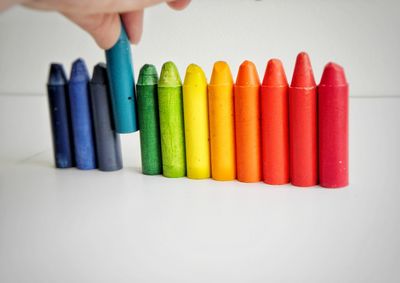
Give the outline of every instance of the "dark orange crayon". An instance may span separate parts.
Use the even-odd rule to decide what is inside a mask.
[[[296,63],[292,80],[289,90],[290,144],[290,177],[292,185],[303,187],[313,186],[318,184],[317,127],[317,90],[310,60],[307,53],[303,52],[297,56]]]
[[[272,59],[268,62],[261,88],[261,120],[262,154],[263,181],[268,184],[275,185],[285,184],[289,182],[289,152],[288,95],[288,84],[282,63],[277,59]]]
[[[241,65],[238,72],[236,83],[234,87],[235,117],[236,158],[237,172],[237,179],[242,182],[257,182],[261,180],[261,156],[260,133],[260,84],[259,79],[255,65],[249,61],[244,61]]]

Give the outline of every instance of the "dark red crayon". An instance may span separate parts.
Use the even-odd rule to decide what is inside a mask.
[[[310,60],[306,52],[302,52],[297,57],[296,63],[292,80],[289,90],[289,100],[290,156],[290,177],[292,185],[303,187],[313,186],[318,184],[317,129],[317,90],[311,65]]]
[[[349,87],[342,67],[334,63],[328,63],[325,67],[318,89],[318,103],[319,111],[318,115],[319,133],[319,175],[320,185],[327,188],[338,188],[348,186],[348,111]]]

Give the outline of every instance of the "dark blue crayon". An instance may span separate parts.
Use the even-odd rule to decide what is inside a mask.
[[[92,120],[90,104],[89,91],[88,87],[89,77],[85,63],[82,59],[78,59],[73,63],[69,83],[69,93],[71,108],[72,126],[73,130],[75,153],[76,165],[78,169],[87,170],[96,168],[96,161],[95,146],[94,142]]]
[[[51,63],[47,87],[52,135],[55,166],[58,168],[68,168],[74,166],[74,159],[70,112],[67,83],[67,79],[62,64]]]
[[[123,167],[120,141],[119,135],[115,132],[112,117],[109,88],[106,65],[103,63],[99,63],[94,67],[93,74],[90,84],[90,91],[93,120],[95,135],[97,158],[99,171],[115,171],[120,169]]]

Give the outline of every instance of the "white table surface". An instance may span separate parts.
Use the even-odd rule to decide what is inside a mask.
[[[351,98],[350,105],[350,185],[347,189],[331,190],[319,188],[301,189],[290,186],[269,186],[262,183],[244,184],[237,182],[218,182],[211,180],[168,179],[160,176],[145,176],[140,173],[140,153],[137,134],[123,136],[124,169],[118,172],[80,171],[76,169],[56,170],[53,165],[46,96],[1,95],[0,103],[0,282],[170,282],[201,283],[228,282],[400,282],[400,98]]]

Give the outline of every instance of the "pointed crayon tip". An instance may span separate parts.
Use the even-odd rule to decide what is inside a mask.
[[[268,61],[268,62],[263,80],[263,85],[268,86],[287,86],[288,84],[284,69],[282,63],[279,59],[272,59]]]
[[[291,84],[291,87],[315,87],[316,85],[312,68],[310,60],[308,54],[305,52],[301,52],[297,57],[295,67]]]
[[[107,72],[107,68],[105,63],[99,63],[94,67],[93,71],[92,80],[91,78],[91,83],[96,84],[107,84],[108,82]]]
[[[71,70],[70,81],[75,82],[89,81],[89,76],[86,65],[83,59],[80,58],[73,62]]]
[[[176,66],[173,62],[170,61],[163,64],[161,72],[160,77],[160,78],[158,83],[159,87],[172,87],[181,86],[182,84],[180,76],[178,70]]]
[[[207,84],[207,80],[204,71],[198,65],[194,64],[191,64],[187,67],[184,81],[184,85],[190,85]]]
[[[210,81],[210,85],[224,85],[228,84],[229,85],[233,84],[233,78],[229,66],[226,62],[222,61],[218,61],[214,64]]]
[[[158,82],[158,74],[155,66],[151,64],[146,64],[142,66],[139,73],[137,85],[156,85]]]
[[[256,67],[251,61],[246,60],[240,65],[237,77],[236,84],[236,85],[243,86],[249,86],[258,85],[260,84],[259,77],[257,72]]]
[[[344,70],[341,66],[335,63],[331,62],[325,66],[321,79],[320,85],[329,86],[342,86],[347,85],[347,82]]]
[[[67,83],[67,78],[62,64],[54,63],[53,62],[50,66],[50,68],[48,80],[48,85],[63,85]]]

